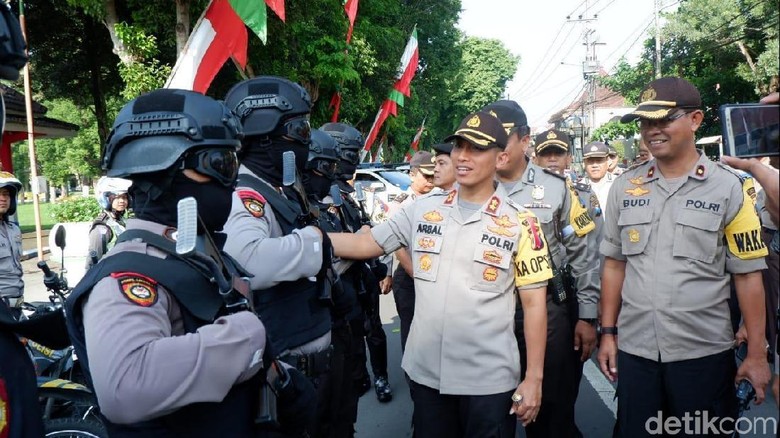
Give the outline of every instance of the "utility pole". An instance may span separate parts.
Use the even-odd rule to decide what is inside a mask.
[[[585,58],[582,64],[583,72],[583,77],[586,81],[587,96],[586,101],[581,103],[581,129],[579,133],[579,142],[575,142],[575,149],[578,149],[574,159],[578,162],[582,160],[581,154],[581,150],[585,143],[587,138],[587,134],[592,131],[595,115],[596,81],[601,67],[596,54],[596,46],[605,44],[598,41],[596,30],[591,26],[597,23],[598,19],[597,15],[588,18],[589,1],[585,0],[585,11],[575,20],[567,20],[570,22],[580,22],[584,23],[583,37],[583,44],[585,47]]]
[[[659,4],[661,0],[654,0],[655,27],[655,79],[661,78],[661,39],[660,30],[660,6]]]

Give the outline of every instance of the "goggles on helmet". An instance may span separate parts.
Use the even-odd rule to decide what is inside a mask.
[[[359,164],[359,160],[360,160],[358,152],[353,150],[347,149],[340,149],[340,155],[341,159],[349,163],[350,164],[355,165]]]
[[[277,132],[281,135],[285,136],[291,139],[307,145],[311,142],[311,125],[308,116],[304,116],[302,117],[296,117],[286,120]]]
[[[338,163],[333,161],[318,159],[313,161],[308,164],[308,168],[317,172],[329,179],[335,179]]]
[[[239,165],[236,153],[233,149],[219,148],[208,148],[194,151],[185,155],[182,166],[183,169],[192,169],[202,174],[213,178],[225,186],[232,186],[236,181]]]

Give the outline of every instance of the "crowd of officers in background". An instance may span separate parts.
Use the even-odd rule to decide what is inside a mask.
[[[103,192],[105,212],[92,228],[101,256],[68,299],[68,329],[111,436],[354,436],[359,397],[373,386],[379,402],[391,401],[386,338],[379,315],[379,295],[393,291],[400,320],[404,367],[414,403],[413,426],[415,436],[513,436],[519,420],[529,437],[581,437],[573,416],[584,364],[597,350],[602,371],[613,380],[619,368],[617,437],[645,436],[644,422],[659,409],[678,415],[696,410],[734,417],[733,385],[736,375],[753,382],[761,402],[769,378],[764,344],[765,306],[761,275],[768,246],[754,236],[761,228],[754,204],[753,180],[696,152],[692,139],[701,121],[701,101],[696,89],[681,78],[664,78],[647,85],[638,108],[625,117],[639,120],[642,142],[638,161],[628,170],[618,166],[617,151],[601,141],[582,146],[586,177],[571,178],[572,145],[568,134],[552,129],[532,136],[525,113],[515,101],[499,100],[464,118],[458,130],[430,152],[417,152],[410,161],[411,190],[393,200],[387,220],[380,224],[368,215],[361,189],[351,186],[365,141],[359,131],[346,123],[327,123],[317,130],[310,127],[311,100],[305,88],[282,77],[262,76],[236,83],[221,102],[187,90],[158,90],[131,101],[118,114],[101,162],[109,177],[128,179],[133,185]],[[194,255],[176,249],[179,201],[186,197],[196,198],[199,220]],[[733,360],[730,303],[743,317],[749,356],[738,370]],[[129,197],[135,218],[121,216]]]

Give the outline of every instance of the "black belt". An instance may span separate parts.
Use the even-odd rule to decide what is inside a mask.
[[[333,347],[331,346],[320,352],[298,355],[299,354],[289,354],[279,357],[279,360],[288,364],[294,367],[308,377],[313,378],[330,371],[330,363]]]

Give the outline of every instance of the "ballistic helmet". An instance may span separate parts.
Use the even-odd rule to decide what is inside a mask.
[[[308,116],[311,110],[312,104],[309,94],[302,86],[287,79],[273,76],[260,76],[240,82],[231,88],[226,95],[224,100],[226,105],[238,116],[244,127],[244,132],[247,137],[281,135],[286,135],[304,144],[308,144],[310,140],[310,126],[308,122]]]
[[[320,129],[328,134],[337,141],[342,151],[347,150],[353,150],[358,151],[364,147],[365,140],[360,132],[352,126],[342,123],[325,123]]]
[[[340,148],[336,140],[324,132],[319,130],[313,130],[309,147],[309,152],[306,167],[307,170],[315,170],[324,176],[332,179],[336,177],[337,164],[340,158]]]
[[[103,209],[107,210],[111,210],[112,206],[111,205],[114,197],[125,194],[127,193],[132,183],[132,181],[126,179],[106,177],[104,176],[99,179],[95,186],[95,196]]]
[[[9,216],[13,215],[16,211],[17,203],[16,199],[19,191],[22,189],[22,185],[20,181],[11,173],[3,171],[0,171],[0,188],[7,188],[10,192],[10,206],[7,215]]]
[[[131,101],[121,109],[110,132],[102,161],[102,167],[109,177],[120,177],[157,172],[171,168],[184,154],[192,149],[219,148],[239,150],[243,136],[239,120],[224,104],[194,91],[171,89],[159,89],[143,95]]]

